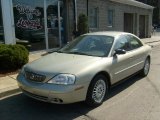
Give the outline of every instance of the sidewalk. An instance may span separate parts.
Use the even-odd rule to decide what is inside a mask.
[[[0,99],[3,97],[14,94],[21,91],[20,90],[18,87],[16,80],[17,74],[13,74],[15,75],[4,76],[6,77],[0,77]],[[148,38],[142,39],[143,42],[150,45],[155,46],[160,45],[160,36],[153,36],[152,38]],[[43,54],[45,54],[44,50],[43,52],[35,53],[31,53],[29,56],[29,62],[31,62],[41,57],[42,57]]]
[[[160,36],[152,36],[151,38],[147,38],[141,39],[144,43],[155,46],[160,44]],[[159,42],[159,43],[158,44],[158,42]]]
[[[17,74],[13,74],[15,75],[9,75],[4,77],[0,77],[0,98],[10,95],[15,93],[20,92],[20,90],[17,84],[16,80]],[[31,53],[29,56],[29,62],[31,62],[41,57],[42,57],[43,54],[45,54],[45,52],[41,52],[37,53]]]

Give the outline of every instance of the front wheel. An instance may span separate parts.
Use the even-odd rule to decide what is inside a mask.
[[[141,75],[144,77],[148,75],[150,68],[150,59],[148,57],[145,61],[144,67],[143,68],[141,72]]]
[[[107,78],[103,75],[99,75],[97,76],[92,80],[90,85],[88,89],[86,101],[87,104],[94,107],[98,106],[102,104],[105,97],[108,91],[108,83]]]

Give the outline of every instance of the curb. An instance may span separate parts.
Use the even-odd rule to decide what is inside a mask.
[[[151,43],[160,42],[160,40],[155,41],[145,42],[147,45],[147,43]]]
[[[158,42],[148,42],[144,43],[152,47],[153,48],[160,45],[160,41],[156,41]]]
[[[21,91],[18,86],[13,86],[15,87],[6,88],[6,90],[1,91],[0,95],[0,99],[4,97],[11,96],[9,95],[15,94],[19,92],[21,92]]]

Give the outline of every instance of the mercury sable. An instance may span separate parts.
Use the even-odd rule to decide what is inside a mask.
[[[104,100],[108,93],[108,89],[114,84],[138,72],[140,73],[138,75],[147,76],[150,68],[151,56],[151,47],[143,43],[139,38],[134,35],[129,33],[119,32],[98,32],[94,33],[90,33],[82,35],[71,42],[59,50],[41,58],[33,62],[26,64],[22,69],[17,78],[19,86],[24,93],[29,96],[38,100],[54,103],[61,104],[73,103],[75,102],[84,101],[90,105],[95,106],[102,104]]]

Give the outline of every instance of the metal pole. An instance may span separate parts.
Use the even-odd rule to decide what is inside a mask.
[[[61,21],[60,18],[61,20],[60,16],[61,18],[60,13],[60,1],[58,1],[58,26],[59,36],[59,40],[60,48],[62,46],[61,33]]]
[[[87,0],[87,16],[88,18],[89,10],[89,0]]]
[[[89,0],[87,0],[87,13],[88,23],[89,21]],[[87,29],[88,29],[87,32],[88,30],[88,34],[89,32],[89,24]]]
[[[74,8],[74,31],[77,31],[77,1],[75,0],[73,0]]]
[[[75,0],[75,27],[77,32],[77,20],[78,22],[77,17],[77,0]]]
[[[47,20],[47,7],[46,0],[44,0],[44,20],[45,24],[44,22],[45,26],[45,35],[46,47],[47,52],[49,50],[48,39],[48,33]]]

